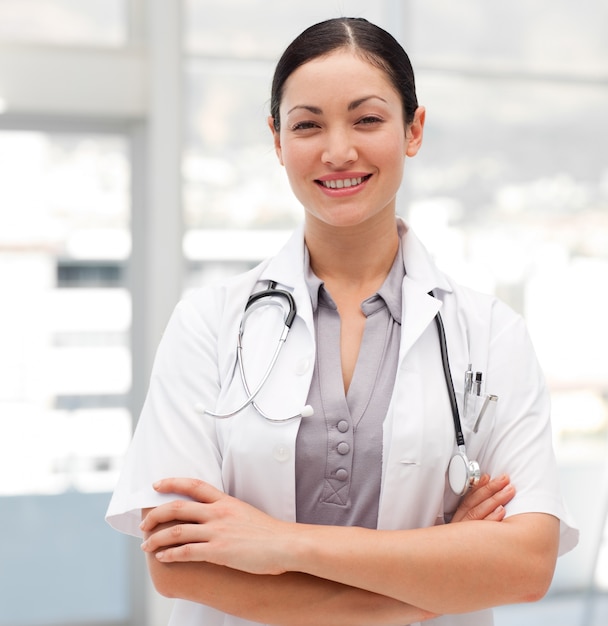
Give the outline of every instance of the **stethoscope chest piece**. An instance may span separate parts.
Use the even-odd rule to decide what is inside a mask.
[[[479,464],[475,461],[470,461],[464,452],[461,450],[454,455],[450,461],[448,469],[448,479],[451,490],[458,496],[462,496],[468,491],[470,487],[475,486],[479,481],[481,473]]]

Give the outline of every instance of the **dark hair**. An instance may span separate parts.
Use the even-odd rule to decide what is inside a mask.
[[[381,28],[362,18],[348,18],[344,17],[327,20],[307,28],[287,47],[277,64],[272,82],[270,110],[276,131],[280,129],[279,111],[285,83],[291,74],[299,67],[309,61],[343,48],[351,49],[364,59],[385,72],[397,91],[401,96],[403,103],[405,124],[412,123],[418,104],[415,89],[414,73],[407,53],[394,37]]]

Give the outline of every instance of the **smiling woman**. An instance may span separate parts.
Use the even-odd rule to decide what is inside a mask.
[[[410,624],[440,616],[442,625],[490,626],[492,606],[540,599],[550,584],[557,556],[575,546],[578,536],[561,501],[549,419],[549,403],[543,379],[522,319],[499,300],[460,286],[439,270],[407,224],[396,216],[396,200],[406,161],[417,154],[424,138],[425,109],[418,105],[408,56],[391,34],[361,18],[338,18],[310,27],[293,41],[276,67],[269,123],[277,156],[304,211],[303,224],[276,256],[223,284],[197,290],[177,306],[159,348],[149,392],[122,476],[108,510],[108,521],[121,530],[143,536],[150,572],[159,592],[177,599],[173,625],[278,624]],[[295,317],[280,353],[272,351],[281,326],[275,306],[249,308],[250,301],[277,289],[293,298]],[[464,438],[472,458],[476,458],[484,474],[472,473],[457,493],[450,491],[445,475],[454,456],[465,459]],[[476,384],[461,388],[461,376],[451,378],[450,371],[475,373]],[[278,424],[263,418],[263,414],[295,416]],[[248,334],[243,334],[243,316],[247,309]]]
[[[335,226],[362,225],[371,217],[384,212],[392,222],[395,211],[396,194],[401,184],[405,157],[415,155],[421,143],[425,109],[416,107],[411,123],[405,124],[403,99],[388,74],[371,64],[364,55],[343,47],[327,55],[315,58],[297,67],[284,83],[274,85],[274,90],[281,93],[281,107],[273,107],[276,117],[269,118],[269,125],[273,133],[275,149],[281,163],[285,166],[292,190],[305,209],[308,231],[315,228],[316,220]]]

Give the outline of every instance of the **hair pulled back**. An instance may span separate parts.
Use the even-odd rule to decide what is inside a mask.
[[[412,123],[418,104],[415,89],[414,73],[407,53],[391,34],[363,18],[351,18],[344,17],[331,19],[314,25],[305,30],[288,46],[279,60],[275,70],[271,91],[270,111],[275,129],[280,130],[280,106],[286,81],[295,70],[307,62],[340,49],[350,49],[367,61],[385,72],[402,99],[405,124]]]

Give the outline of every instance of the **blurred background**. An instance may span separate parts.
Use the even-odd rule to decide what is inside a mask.
[[[424,148],[408,165],[398,208],[444,267],[458,280],[501,297],[525,316],[553,394],[555,442],[566,499],[584,534],[576,551],[561,559],[548,597],[537,605],[498,609],[497,624],[607,624],[608,541],[604,541],[608,486],[608,4],[601,0],[513,0],[508,3],[467,0],[312,0],[302,3],[250,0],[0,0],[0,626],[159,626],[166,623],[170,602],[157,596],[149,584],[138,541],[111,531],[102,520],[146,389],[154,351],[173,306],[187,289],[248,268],[281,246],[302,215],[274,155],[266,123],[272,68],[283,48],[308,24],[339,15],[363,16],[391,31],[409,52],[416,71],[419,101],[428,109]]]

